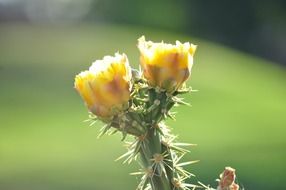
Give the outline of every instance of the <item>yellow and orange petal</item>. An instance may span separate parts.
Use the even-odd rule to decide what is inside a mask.
[[[102,60],[98,60],[94,62],[88,71],[84,71],[79,74],[75,77],[75,87],[85,102],[89,110],[96,115],[102,117],[109,117],[114,115],[123,110],[128,102],[130,97],[131,83],[131,68],[129,64],[127,56],[124,54],[120,54],[116,53],[115,56],[105,56]]]
[[[193,62],[193,56],[196,50],[196,46],[187,42],[182,44],[177,40],[175,45],[163,43],[155,43],[151,41],[145,41],[145,37],[143,36],[138,39],[138,47],[141,55],[140,57],[140,61],[143,71],[144,76],[149,82],[153,86],[157,86],[170,92],[176,90],[188,79],[190,75]]]

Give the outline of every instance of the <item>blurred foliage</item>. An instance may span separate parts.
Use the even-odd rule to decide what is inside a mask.
[[[146,0],[142,1],[124,0],[119,1],[115,0],[99,0],[94,2],[93,8],[90,13],[91,17],[96,20],[109,21],[121,23],[128,23],[132,24],[163,28],[169,30],[189,34],[212,41],[219,42],[232,47],[238,48],[244,51],[262,56],[284,64],[286,63],[286,56],[284,52],[286,51],[285,40],[286,26],[285,22],[286,18],[286,1],[282,0],[276,0],[272,1],[264,0],[259,1],[253,0],[246,0],[234,1],[222,0],[216,1],[208,0],[204,1],[192,0]]]
[[[163,0],[151,1],[153,0],[137,1],[124,0],[120,1],[112,0],[107,0],[103,1],[99,0],[100,1],[94,1],[93,8],[89,14],[93,16],[92,18],[96,20],[119,22],[141,25],[153,26],[159,28],[161,27],[173,30],[177,30],[181,31],[184,30],[187,18],[187,13],[183,10],[185,4],[181,1]]]
[[[83,21],[99,22],[106,22],[126,24],[159,28],[179,33],[187,34],[236,48],[248,53],[255,54],[282,64],[286,65],[286,40],[285,36],[286,30],[286,0],[243,0],[237,1],[219,0],[215,1],[211,0],[206,0],[202,1],[196,0],[146,0],[142,1],[126,0],[66,0],[62,1],[54,0],[0,0],[0,22],[22,21],[43,24],[51,23],[55,24],[69,24]]]
[[[230,165],[236,168],[239,182],[247,189],[257,190],[286,189],[283,179],[286,168],[284,160],[286,155],[285,148],[286,102],[285,98],[286,90],[285,86],[286,76],[285,69],[261,59],[255,58],[215,44],[181,35],[140,27],[133,27],[110,25],[95,25],[59,26],[55,27],[39,25],[2,24],[0,32],[0,119],[0,189],[7,190],[69,190],[135,189],[137,182],[128,173],[137,171],[137,165],[125,165],[112,161],[126,151],[118,135],[96,139],[100,124],[90,127],[82,121],[88,117],[87,110],[73,87],[74,75],[85,69],[95,60],[119,50],[126,53],[134,67],[138,67],[139,53],[136,47],[137,38],[145,33],[147,40],[173,42],[176,40],[189,41],[199,45],[195,58],[190,85],[199,91],[185,98],[192,103],[193,107],[178,107],[177,121],[168,121],[174,133],[179,135],[181,141],[199,144],[193,148],[187,159],[202,161],[189,167],[189,171],[195,174],[200,181],[216,185],[215,179],[224,167]]]

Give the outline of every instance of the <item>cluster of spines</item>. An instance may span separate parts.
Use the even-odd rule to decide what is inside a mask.
[[[162,122],[167,118],[175,119],[174,114],[170,110],[173,106],[180,105],[190,105],[176,95],[192,92],[193,90],[184,86],[179,90],[171,94],[158,88],[150,87],[144,79],[140,78],[135,78],[133,82],[133,87],[129,104],[129,108],[121,113],[105,121],[106,125],[102,128],[99,136],[106,134],[113,134],[119,131],[123,134],[123,141],[128,134],[135,136],[135,141],[131,143],[128,143],[128,151],[120,157],[117,160],[125,158],[124,163],[130,163],[134,160],[136,160],[140,155],[142,170],[131,174],[142,175],[141,181],[138,186],[137,190],[146,190],[151,189],[158,190],[154,181],[155,178],[166,178],[169,184],[164,184],[169,187],[164,189],[175,190],[188,190],[200,187],[206,188],[201,185],[188,184],[183,181],[194,175],[183,169],[184,166],[194,163],[198,161],[192,161],[180,163],[181,160],[184,155],[189,152],[185,147],[190,146],[194,144],[180,143],[176,142],[176,137],[170,134],[170,129]],[[154,144],[152,137],[149,136],[151,132],[153,136],[157,136]],[[90,119],[94,122],[97,119],[93,114]],[[149,154],[145,152],[149,150]]]

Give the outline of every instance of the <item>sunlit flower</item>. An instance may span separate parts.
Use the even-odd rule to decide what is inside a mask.
[[[182,44],[177,40],[175,45],[163,43],[155,43],[151,41],[145,41],[145,37],[143,35],[138,41],[138,47],[140,51],[141,55],[140,60],[143,71],[144,76],[148,81],[150,85],[155,87],[157,86],[168,91],[168,92],[172,92],[180,88],[183,83],[188,79],[191,73],[191,69],[193,64],[193,56],[196,49],[196,45],[191,44],[187,42]]]
[[[130,97],[131,82],[131,69],[126,55],[116,53],[114,57],[110,56],[105,56],[102,60],[98,60],[93,63],[89,70],[82,72],[75,77],[75,81],[74,86],[85,102],[89,110],[94,114],[100,117],[106,118],[114,115],[125,109],[128,105],[128,101]]]
[[[224,171],[220,176],[219,184],[218,189],[219,190],[239,190],[239,187],[236,183],[235,185],[235,180],[236,176],[235,173],[235,169],[234,169],[230,167],[226,167]]]

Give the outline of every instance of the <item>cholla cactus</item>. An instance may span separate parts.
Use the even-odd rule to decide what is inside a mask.
[[[183,166],[191,164],[197,161],[192,161],[181,163],[181,159],[189,151],[184,147],[193,145],[191,144],[177,142],[175,136],[171,134],[169,128],[164,124],[164,120],[168,118],[174,119],[174,115],[171,111],[171,107],[182,104],[189,105],[177,96],[181,94],[192,92],[192,89],[187,87],[185,82],[190,76],[193,63],[193,58],[196,48],[194,44],[176,42],[176,45],[161,43],[146,42],[144,37],[140,37],[138,45],[141,55],[140,59],[143,72],[138,71],[130,68],[126,54],[121,55],[117,53],[114,57],[106,56],[101,60],[94,62],[87,72],[86,70],[75,77],[75,87],[85,102],[91,114],[91,120],[101,120],[106,124],[102,129],[100,135],[106,134],[112,134],[118,131],[122,132],[124,140],[127,135],[133,136],[135,140],[129,144],[127,153],[118,158],[125,160],[123,161],[129,163],[137,159],[142,167],[140,171],[132,174],[137,175],[142,175],[141,180],[136,190],[185,190],[194,189],[198,187],[206,189],[212,189],[200,183],[197,185],[185,183],[185,180],[193,175],[182,168]]]

